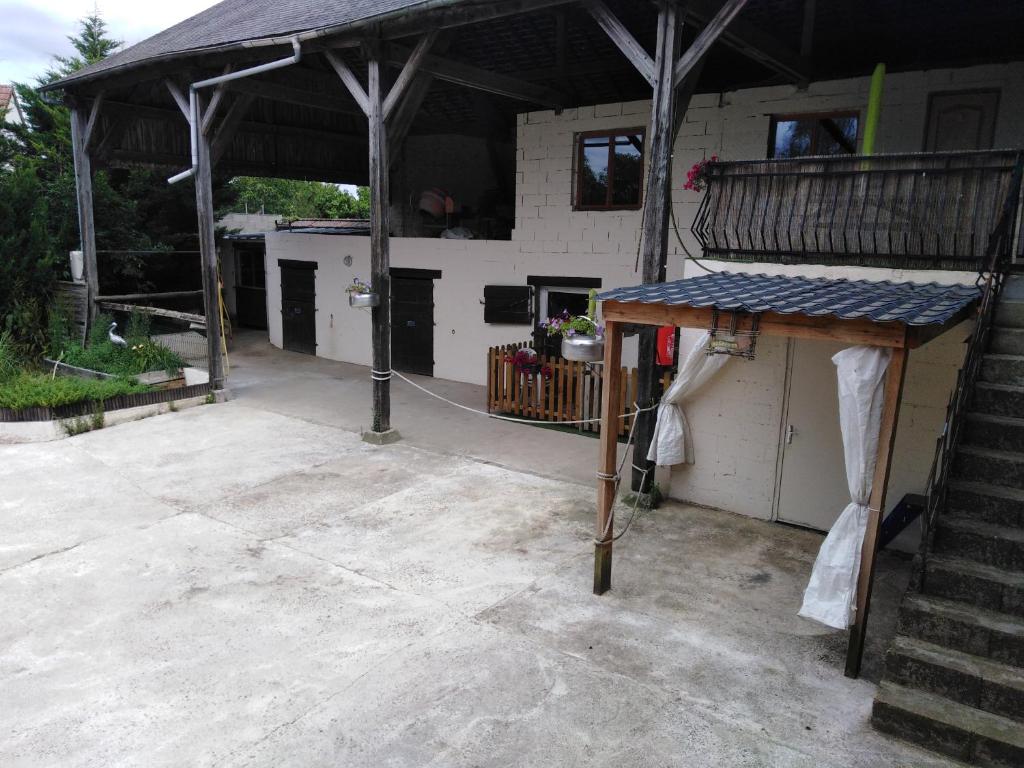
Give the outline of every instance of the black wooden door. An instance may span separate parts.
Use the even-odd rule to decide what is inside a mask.
[[[293,262],[289,264],[281,263],[283,349],[312,355],[316,354],[315,301],[315,263]]]
[[[236,246],[238,251],[237,255],[235,288],[237,323],[241,326],[266,330],[268,326],[266,299],[266,289],[263,248],[245,247]]]
[[[434,328],[433,311],[433,279],[392,276],[392,364],[395,369],[404,372],[433,376],[433,332]]]

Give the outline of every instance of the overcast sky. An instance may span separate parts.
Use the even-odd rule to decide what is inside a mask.
[[[47,67],[55,54],[66,55],[72,50],[66,38],[78,30],[78,21],[97,7],[106,22],[111,36],[130,45],[148,37],[215,4],[218,0],[104,0],[97,3],[92,0],[0,0],[0,82],[33,82]]]

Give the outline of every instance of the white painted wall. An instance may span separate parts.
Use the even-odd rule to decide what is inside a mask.
[[[435,283],[435,376],[484,384],[487,347],[528,338],[528,326],[490,326],[483,324],[483,285],[499,283],[524,284],[528,275],[601,277],[605,288],[638,283],[635,266],[641,216],[639,212],[575,212],[571,210],[573,147],[578,131],[646,126],[650,112],[647,101],[565,110],[560,116],[548,111],[520,115],[518,128],[516,226],[512,242],[391,239],[392,266],[438,269],[444,274]],[[697,464],[672,472],[672,497],[771,519],[783,418],[787,340],[763,339],[755,361],[735,361],[687,406],[696,441]],[[727,160],[765,157],[771,114],[865,108],[869,77],[813,84],[803,91],[789,85],[694,97],[675,148],[673,199],[682,239],[693,254],[700,252],[688,229],[701,195],[681,190],[687,168],[714,153]],[[281,345],[279,258],[317,260],[318,328],[320,355],[369,365],[369,315],[348,308],[343,288],[353,276],[369,276],[369,240],[364,238],[271,234],[267,236],[271,342]],[[887,77],[878,142],[878,152],[920,151],[929,92],[998,86],[1002,93],[995,140],[998,147],[1021,146],[1024,121],[1024,63],[896,74]],[[905,492],[922,492],[948,395],[960,364],[968,329],[963,327],[911,354],[891,491],[893,502]],[[864,268],[705,262],[710,269],[797,275],[945,283],[973,282],[973,275]],[[669,280],[702,274],[675,242],[670,249]],[[635,346],[627,344],[625,363],[635,361]],[[354,258],[351,269],[341,266],[346,253]],[[820,375],[835,378],[834,370],[823,370]]]

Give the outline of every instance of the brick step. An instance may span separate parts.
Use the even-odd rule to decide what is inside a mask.
[[[979,521],[960,518],[949,518],[940,516],[937,523],[933,544],[934,552],[960,557],[1005,570],[1024,573],[1024,529],[1001,526]]]
[[[983,356],[979,377],[979,381],[1017,386],[1024,384],[1024,356],[1009,354],[998,354],[988,353]]]
[[[968,603],[984,609],[1024,618],[1024,573],[1010,571],[990,566],[971,560],[932,553],[927,560],[923,585],[924,593],[937,597]]]
[[[872,722],[876,729],[949,756],[989,768],[1018,768],[1024,764],[1024,731],[1018,722],[966,706],[937,695],[883,681],[879,686],[873,705]]]
[[[997,303],[995,310],[995,324],[1001,327],[1020,328],[1024,328],[1024,302],[1015,300],[1004,294]]]
[[[1024,670],[995,662],[911,638],[897,636],[886,656],[886,680],[907,688],[913,688],[947,698],[970,707],[1024,723]]]
[[[990,330],[989,350],[994,353],[999,354],[1024,355],[1024,328],[1017,328],[994,326]]]
[[[1024,453],[1024,418],[1017,418],[975,413],[967,413],[963,427],[963,444],[1003,451]]]
[[[968,445],[960,445],[954,458],[951,476],[956,479],[1020,489],[1024,489],[1024,454],[1013,452],[996,450]]]
[[[972,412],[1001,416],[1008,416],[1018,418],[1024,418],[1024,387],[1020,387],[984,382],[977,382],[974,387],[971,409]]]
[[[1024,619],[988,610],[968,604],[927,595],[906,595],[900,610],[897,630],[899,634],[1014,666],[1024,666]]]
[[[949,517],[972,519],[1010,527],[1024,527],[1024,490],[1003,487],[961,480],[951,480],[948,484],[946,506],[943,515]]]

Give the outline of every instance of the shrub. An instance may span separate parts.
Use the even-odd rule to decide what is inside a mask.
[[[110,341],[108,333],[113,320],[110,314],[99,314],[89,333],[89,345],[84,348],[75,341],[67,341],[61,350],[63,361],[69,364],[118,376],[131,377],[147,372],[163,370],[171,374],[183,367],[184,363],[176,353],[149,338],[150,322],[147,316],[134,312],[127,325],[125,336],[128,347],[122,347]]]
[[[0,406],[17,410],[33,407],[53,407],[86,401],[97,402],[120,395],[148,391],[147,387],[125,378],[102,380],[63,376],[52,377],[42,373],[20,372],[0,383]]]
[[[8,332],[0,332],[0,383],[8,380],[14,377],[20,369],[20,356],[16,350],[12,335]]]

